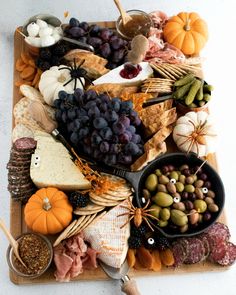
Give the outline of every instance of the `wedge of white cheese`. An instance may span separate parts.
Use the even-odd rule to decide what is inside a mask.
[[[139,74],[135,77],[131,79],[126,79],[121,77],[120,72],[124,67],[124,65],[122,65],[110,71],[104,75],[93,81],[93,84],[96,85],[106,83],[116,83],[121,84],[126,86],[137,85],[141,84],[143,81],[153,75],[153,70],[151,67],[148,62],[142,62],[138,65],[140,65],[142,69]]]
[[[61,143],[57,141],[51,136],[46,136],[43,134],[37,134],[35,138],[37,142],[37,147],[31,159],[30,175],[32,180],[36,186],[40,188],[45,187],[52,186],[58,188],[62,190],[70,190],[89,189],[91,186],[90,182],[86,179],[77,166],[73,162],[69,153],[65,147]]]
[[[120,268],[124,261],[126,257],[128,249],[128,243],[127,241],[130,234],[130,228],[129,221],[121,230],[121,228],[128,220],[128,215],[118,217],[118,215],[128,212],[128,210],[120,206],[124,205],[128,206],[128,201],[126,200],[119,205],[118,205],[112,209],[106,214],[95,222],[90,224],[84,231],[85,239],[86,241],[90,242],[92,248],[99,251],[98,258],[106,264],[116,268]]]

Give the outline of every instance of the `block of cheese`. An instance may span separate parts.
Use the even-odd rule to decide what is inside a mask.
[[[95,85],[106,83],[120,83],[118,84],[129,86],[134,85],[138,85],[142,83],[142,81],[153,75],[153,70],[149,64],[148,62],[141,62],[140,65],[142,69],[139,74],[135,77],[131,79],[126,79],[121,77],[120,72],[124,67],[124,65],[122,65],[110,71],[104,75],[95,80],[93,83]]]
[[[35,139],[37,142],[37,146],[33,155],[31,159],[30,176],[35,185],[40,188],[45,187],[51,186],[56,187],[62,190],[70,190],[89,189],[91,186],[90,182],[86,179],[77,166],[73,162],[69,153],[65,147],[61,143],[57,141],[51,136],[45,136],[45,134],[37,134]]]
[[[125,224],[128,220],[128,215],[117,217],[120,213],[121,214],[128,212],[128,210],[120,206],[128,206],[128,201],[126,200],[112,209],[110,211],[95,222],[90,224],[84,231],[85,239],[86,241],[90,242],[92,248],[99,251],[98,258],[106,264],[116,268],[120,268],[124,261],[128,250],[128,243],[127,241],[130,234],[130,227],[129,222],[121,229],[120,227]]]

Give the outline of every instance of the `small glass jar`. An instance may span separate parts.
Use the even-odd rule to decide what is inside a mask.
[[[11,245],[10,244],[8,248],[6,254],[7,262],[11,271],[12,271],[17,275],[21,277],[33,279],[38,277],[45,273],[49,267],[52,261],[53,257],[53,249],[50,241],[44,236],[40,234],[32,233],[25,233],[21,235],[16,239],[19,242],[24,236],[29,235],[33,235],[39,238],[45,242],[48,248],[50,255],[48,259],[48,263],[47,264],[41,271],[36,273],[37,274],[27,274],[23,272],[22,272],[16,267],[14,263],[14,259],[16,259]]]
[[[132,18],[124,27],[122,21],[121,15],[116,22],[116,29],[120,36],[128,40],[132,40],[134,36],[141,34],[145,36],[147,36],[152,25],[153,25],[151,17],[146,12],[139,10],[129,10],[125,12]]]

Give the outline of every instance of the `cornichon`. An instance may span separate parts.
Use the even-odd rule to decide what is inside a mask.
[[[204,99],[206,102],[210,101],[211,97],[211,95],[207,93],[204,94]]]
[[[178,99],[180,99],[184,97],[188,92],[191,86],[196,79],[194,77],[194,79],[185,85],[182,86],[177,89],[173,94],[173,98]]]
[[[209,84],[203,86],[203,91],[205,92],[209,91],[207,92],[213,91],[214,87],[211,85],[207,85]]]
[[[196,95],[196,100],[201,101],[203,98],[203,88],[204,82],[202,79],[201,84],[201,85]]]
[[[174,86],[179,87],[177,86],[182,86],[190,82],[195,78],[193,74],[189,74],[187,75],[182,78],[178,80],[174,83]]]
[[[199,106],[201,107],[205,105],[205,101],[203,100],[199,102]]]
[[[201,85],[201,81],[197,79],[196,78],[196,82],[195,80],[194,82],[191,86],[190,90],[185,100],[185,104],[188,105],[190,105],[194,100],[198,90],[199,90],[199,89]]]

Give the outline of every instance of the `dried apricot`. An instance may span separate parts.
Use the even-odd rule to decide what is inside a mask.
[[[33,66],[28,66],[21,72],[20,76],[22,79],[26,79],[33,75],[35,72],[35,68],[31,67]]]
[[[21,59],[22,59],[24,63],[28,65],[29,64],[29,60],[32,59],[30,55],[28,53],[24,52],[22,52],[21,55]]]
[[[175,261],[174,260],[173,251],[172,253],[171,249],[165,249],[167,250],[160,251],[160,258],[162,263],[166,266],[171,266],[173,265]]]
[[[142,247],[141,247],[137,249],[137,257],[139,261],[141,264],[142,265],[146,268],[150,269],[152,267],[153,259],[151,253],[146,248]]]
[[[23,61],[21,58],[18,58],[16,62],[16,69],[18,72],[22,72],[25,68],[27,66]]]
[[[141,264],[137,257],[136,258],[134,266],[134,269],[138,270],[142,270],[147,269],[142,265]]]
[[[15,86],[18,87],[19,87],[24,84],[32,86],[30,85],[32,85],[31,81],[19,80],[15,82]]]
[[[158,250],[154,250],[151,254],[153,258],[153,262],[151,268],[154,271],[160,271],[162,266],[162,265],[159,252]]]
[[[127,261],[130,268],[134,267],[136,261],[135,254],[135,250],[133,249],[129,249],[127,255]]]
[[[33,59],[29,59],[28,64],[33,67],[36,68],[35,61]]]

